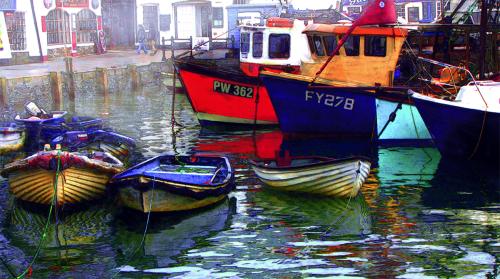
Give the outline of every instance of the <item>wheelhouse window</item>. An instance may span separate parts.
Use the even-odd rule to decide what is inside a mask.
[[[77,43],[90,43],[95,41],[97,29],[97,24],[96,15],[92,11],[88,9],[84,9],[79,12],[76,16],[77,36]]]
[[[240,52],[243,53],[248,53],[250,49],[250,34],[248,33],[241,33],[240,38]]]
[[[345,42],[343,46],[345,50],[346,56],[359,56],[360,38],[359,36],[349,36]]]
[[[284,59],[286,59],[290,57],[290,35],[288,34],[270,34],[269,37],[269,58]]]
[[[26,33],[25,16],[25,12],[17,12],[9,13],[5,12],[5,21],[6,23],[8,36],[10,43],[11,50],[25,50],[27,46],[26,45]]]
[[[326,53],[328,56],[332,55],[333,52],[337,46],[337,40],[336,36],[328,35],[330,36],[324,36],[324,41],[325,45]],[[337,53],[338,55],[338,52]]]
[[[256,32],[254,33],[253,34],[253,38],[252,45],[253,43],[252,50],[252,54],[254,58],[260,58],[262,57],[263,49],[263,33],[261,32]]]
[[[312,41],[314,52],[317,56],[325,56],[325,53],[323,43],[320,36],[316,35],[315,34],[312,38]]]
[[[419,8],[417,7],[408,7],[408,22],[419,22]]]
[[[386,56],[386,49],[387,41],[385,36],[365,36],[364,45],[364,52],[365,56],[373,56],[382,57]]]
[[[213,24],[212,28],[223,28],[223,8],[221,7],[214,7],[212,8]]]
[[[47,36],[47,42],[49,45],[66,44],[70,44],[70,21],[68,13],[60,9],[54,9],[48,13],[46,18]]]

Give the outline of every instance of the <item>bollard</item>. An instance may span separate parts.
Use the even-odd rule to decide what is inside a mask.
[[[137,66],[131,64],[127,66],[130,76],[131,83],[131,87],[134,92],[139,90],[140,86],[139,78],[139,74],[137,70]]]
[[[103,96],[107,97],[109,94],[108,77],[108,73],[106,68],[96,68],[96,73],[97,87],[98,87],[96,91],[100,91]]]
[[[174,50],[174,38],[175,37],[171,36],[171,59],[173,60],[175,55]]]
[[[72,57],[65,57],[64,60],[65,60],[66,72],[68,75],[67,85],[68,91],[68,95],[70,102],[74,102],[75,100],[75,85],[74,78],[73,65],[73,61]]]
[[[62,110],[62,102],[63,98],[62,93],[62,74],[59,72],[49,72],[50,83],[53,102],[53,110]]]
[[[7,79],[3,77],[0,77],[0,107],[7,107],[8,100],[7,95]]]
[[[190,51],[190,57],[193,57],[193,38],[194,37],[190,36],[190,47],[189,45]]]

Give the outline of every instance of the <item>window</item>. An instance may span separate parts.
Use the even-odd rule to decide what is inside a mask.
[[[396,4],[396,7],[397,17],[406,18],[405,13],[405,4]]]
[[[441,1],[436,1],[436,15],[435,19],[439,19],[443,17],[442,12],[442,10]]]
[[[360,14],[361,12],[361,7],[357,6],[352,6],[354,7],[347,7],[347,11],[348,15]]]
[[[88,9],[84,9],[79,12],[76,16],[77,38],[77,43],[90,43],[95,41],[96,37],[97,28],[97,24],[96,15],[92,11]]]
[[[248,4],[249,0],[233,0],[233,4]]]
[[[70,44],[70,22],[68,13],[60,9],[54,9],[48,13],[46,18],[47,34],[47,42],[49,45],[60,44]]]
[[[221,7],[214,7],[212,8],[213,24],[213,28],[223,28],[223,8]]]
[[[4,12],[8,36],[10,43],[11,50],[26,50],[26,33],[25,16],[25,12],[18,12],[10,13]]]
[[[326,50],[326,54],[329,56],[332,55],[333,52],[337,46],[337,40],[336,36],[329,35],[324,37],[324,41]],[[338,52],[337,53],[338,55]]]
[[[165,14],[167,15],[161,15],[159,16],[160,24],[160,31],[168,31],[170,30],[171,20],[171,15],[169,14]]]
[[[253,33],[253,47],[252,49],[254,58],[258,58],[262,57],[263,47],[263,33],[261,32],[257,32]]]
[[[241,33],[240,38],[240,52],[243,53],[248,53],[250,48],[250,34],[248,33]]]
[[[325,54],[323,44],[320,36],[316,35],[315,34],[312,38],[313,45],[314,51],[317,56],[325,56]]]
[[[144,5],[143,8],[143,25],[146,30],[147,34],[146,36],[148,36],[149,32],[152,30],[156,33],[158,29],[158,22],[159,18],[158,11],[158,6],[154,5]]]
[[[419,8],[417,7],[409,7],[408,10],[408,22],[418,22],[419,20]]]
[[[281,59],[285,58],[285,59],[290,57],[290,35],[288,34],[270,34],[269,37],[269,58],[276,58]]]
[[[349,36],[345,42],[343,46],[345,50],[346,54],[346,56],[357,56],[359,55],[360,37],[358,36]]]
[[[364,48],[364,52],[365,56],[377,56],[382,57],[386,56],[386,37],[384,36],[366,36],[365,39]]]

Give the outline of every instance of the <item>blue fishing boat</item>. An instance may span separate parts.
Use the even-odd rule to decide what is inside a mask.
[[[0,122],[0,155],[3,154],[20,150],[24,146],[25,138],[25,132],[24,127],[20,126],[13,122]]]
[[[365,138],[399,140],[429,139],[430,136],[417,110],[411,108],[410,98],[406,94],[408,88],[394,86],[394,75],[403,44],[408,33],[406,29],[395,26],[375,26],[379,24],[387,24],[395,21],[394,1],[375,0],[366,10],[364,14],[350,25],[334,24],[309,24],[303,32],[308,38],[311,59],[302,61],[300,74],[286,73],[261,72],[261,77],[269,93],[270,98],[277,115],[281,129],[287,133],[325,133],[346,136],[360,136]],[[368,27],[362,25],[373,25]]]
[[[500,82],[486,81],[477,81],[461,87],[456,96],[449,98],[433,95],[425,95],[411,91],[413,100],[431,133],[436,146],[443,155],[465,158],[473,158],[490,161],[498,164],[500,159],[500,137]]]
[[[190,210],[207,206],[222,200],[234,187],[234,171],[226,157],[206,156],[188,156],[160,155],[137,165],[113,177],[111,183],[116,186],[122,203],[127,207],[144,212],[168,212]]]

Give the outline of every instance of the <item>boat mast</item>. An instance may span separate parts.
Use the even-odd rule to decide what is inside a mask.
[[[479,77],[482,81],[485,77],[485,70],[486,48],[486,43],[488,16],[487,0],[481,0],[481,9],[480,30],[480,48],[479,67],[480,77]]]

